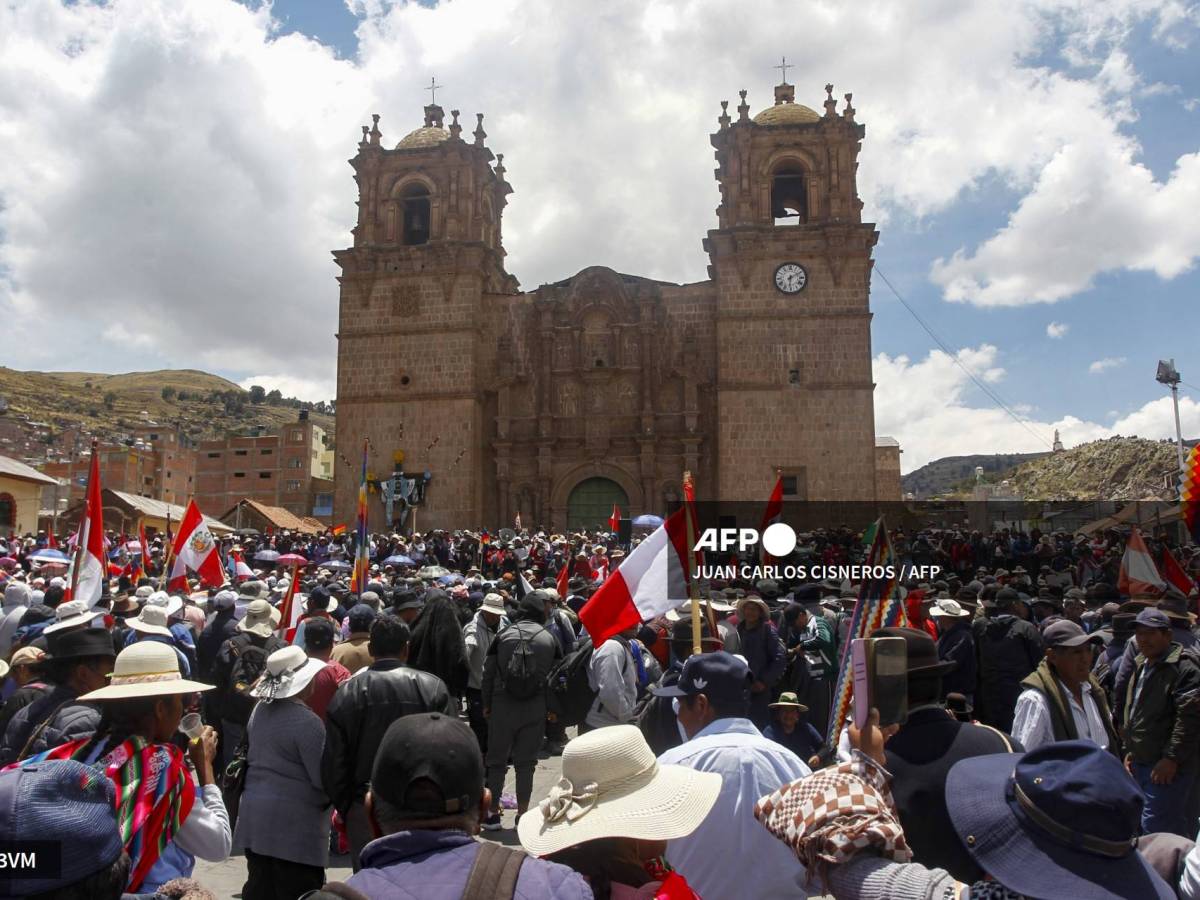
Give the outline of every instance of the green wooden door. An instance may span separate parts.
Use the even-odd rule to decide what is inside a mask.
[[[580,482],[572,491],[568,500],[568,517],[567,528],[572,529],[583,529],[608,530],[608,520],[615,504],[619,506],[623,517],[629,517],[630,511],[627,494],[620,485],[610,479],[599,477],[593,477]]]

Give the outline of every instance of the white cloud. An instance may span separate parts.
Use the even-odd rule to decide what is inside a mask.
[[[1068,323],[1050,322],[1046,328],[1046,333],[1049,338],[1054,339],[1061,339],[1066,335],[1070,327]]]
[[[1157,439],[1175,437],[1173,411],[1170,396],[1159,397],[1126,414],[1108,413],[1109,423],[1089,421],[1068,414],[1054,421],[1033,417],[1028,410],[1020,410],[1024,422],[1019,422],[979,394],[968,377],[946,353],[936,349],[920,360],[878,354],[874,360],[876,433],[893,435],[901,442],[903,471],[911,471],[934,459],[955,455],[1047,451],[1057,428],[1066,447],[1117,434]],[[977,375],[985,371],[1004,373],[996,364],[1000,355],[997,347],[987,345],[959,350],[958,357]],[[1200,402],[1185,393],[1180,398],[1180,413],[1184,436],[1200,436]],[[928,403],[928,397],[940,397],[940,403]]]
[[[6,327],[6,365],[127,369],[120,339],[100,340],[117,310],[142,351],[172,365],[214,368],[239,380],[256,371],[309,380],[312,369],[333,369],[338,292],[329,251],[349,245],[357,197],[349,166],[362,124],[377,111],[389,147],[418,124],[429,75],[449,85],[438,98],[472,126],[474,111],[485,111],[489,146],[504,153],[514,192],[504,218],[507,266],[527,287],[561,278],[593,263],[680,282],[706,277],[701,240],[719,201],[709,141],[723,100],[748,87],[752,113],[770,104],[779,53],[803,47],[789,76],[801,101],[819,109],[826,80],[854,93],[859,118],[867,127],[858,179],[868,217],[878,221],[934,216],[996,177],[1024,199],[1004,231],[934,269],[948,296],[988,305],[1064,298],[1110,268],[1138,268],[1169,278],[1188,267],[1195,253],[1200,157],[1183,156],[1168,182],[1157,182],[1136,160],[1139,147],[1119,130],[1136,116],[1131,96],[1146,88],[1123,46],[1134,26],[1148,23],[1157,40],[1176,45],[1189,39],[1195,26],[1178,0],[971,2],[889,6],[762,0],[751,15],[731,0],[568,5],[550,0],[464,0],[436,5],[350,0],[360,19],[358,55],[349,60],[298,34],[281,35],[266,4],[253,10],[231,0],[117,0],[103,5],[34,1],[0,6],[0,312]],[[58,327],[55,343],[38,339],[47,316]],[[1043,63],[1058,55],[1074,68],[1055,72]]]
[[[334,400],[336,392],[336,384],[334,379],[313,379],[284,375],[269,375],[264,374],[247,377],[239,382],[239,386],[248,391],[254,385],[263,387],[266,392],[278,389],[285,398],[290,397],[313,402]]]
[[[1102,374],[1104,372],[1124,365],[1127,361],[1126,357],[1106,357],[1094,361],[1089,365],[1088,370],[1089,374],[1094,375]]]

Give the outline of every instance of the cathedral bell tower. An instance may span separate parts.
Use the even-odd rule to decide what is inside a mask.
[[[513,293],[518,283],[505,272],[500,220],[510,191],[502,159],[486,147],[482,113],[468,142],[455,109],[447,128],[443,109],[433,102],[424,108],[424,122],[389,150],[384,144],[377,114],[363,128],[356,156],[350,160],[360,195],[352,248],[333,252],[339,273],[337,441],[341,466],[357,460],[364,438],[369,439],[368,468],[375,479],[388,478],[401,459],[406,474],[431,474],[419,527],[423,530],[465,518],[480,507],[480,381],[474,349],[485,293]],[[336,481],[335,520],[353,521],[359,475],[340,470]],[[382,505],[372,500],[371,528],[386,529]]]
[[[873,500],[875,496],[875,451],[869,297],[872,249],[878,237],[873,225],[862,222],[856,183],[857,157],[866,128],[855,121],[850,93],[840,114],[829,84],[823,114],[795,102],[795,88],[785,82],[775,87],[775,103],[751,118],[744,89],[734,120],[723,101],[718,131],[712,135],[720,194],[718,225],[704,240],[716,293],[716,320],[718,499],[765,502],[780,471],[784,475],[785,499]]]

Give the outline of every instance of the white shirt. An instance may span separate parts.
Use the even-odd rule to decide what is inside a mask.
[[[713,722],[681,746],[666,751],[659,759],[660,763],[682,765],[699,771],[716,772],[722,776],[722,787],[716,802],[700,826],[688,836],[667,842],[666,859],[678,870],[698,896],[709,898],[807,898],[806,871],[791,849],[765,829],[753,816],[754,803],[786,784],[811,774],[809,767],[789,750],[763,736],[747,718],[728,718]]]
[[[1019,697],[1015,710],[1012,736],[1022,744],[1027,752],[1055,741],[1048,698],[1041,691],[1031,688],[1026,688]],[[1068,703],[1079,739],[1089,740],[1104,749],[1108,748],[1108,738],[1101,714],[1092,693],[1092,686],[1086,682],[1082,684],[1082,706],[1060,680],[1055,679],[1068,699]]]

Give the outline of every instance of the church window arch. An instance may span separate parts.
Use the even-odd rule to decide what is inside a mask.
[[[808,217],[807,174],[802,166],[792,160],[782,161],[771,173],[771,214],[776,225],[799,224],[806,222]]]

